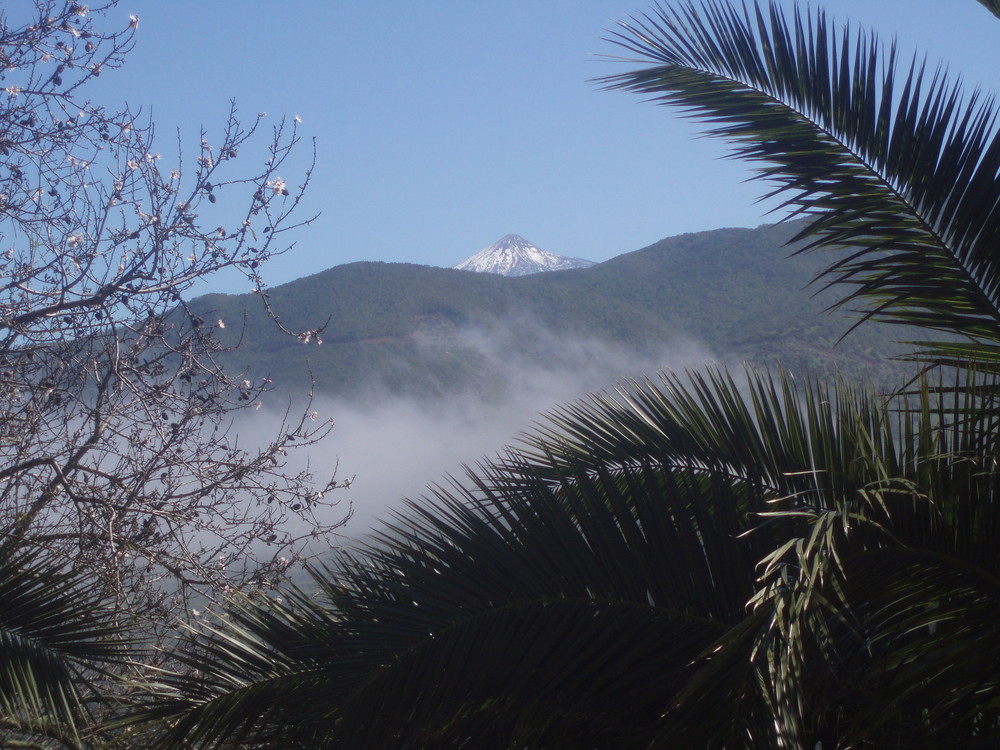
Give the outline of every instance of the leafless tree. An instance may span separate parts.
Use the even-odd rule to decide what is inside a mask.
[[[238,269],[267,306],[261,266],[288,248],[286,233],[308,222],[294,218],[312,169],[308,166],[296,180],[282,178],[300,138],[296,122],[240,121],[234,106],[220,135],[202,132],[196,156],[182,159],[179,135],[167,155],[157,152],[152,122],[127,105],[113,110],[87,99],[87,82],[120,66],[131,48],[139,21],[107,3],[92,7],[55,0],[34,0],[32,8],[0,15],[0,521],[3,545],[39,546],[61,564],[87,570],[106,582],[124,614],[162,623],[224,589],[271,581],[316,537],[329,535],[347,516],[330,494],[337,482],[289,464],[289,451],[316,444],[332,427],[305,406],[287,413],[268,445],[244,445],[233,431],[233,419],[240,411],[259,405],[270,384],[221,369],[218,327],[241,323],[200,318],[187,308],[184,296],[195,282],[224,269]]]

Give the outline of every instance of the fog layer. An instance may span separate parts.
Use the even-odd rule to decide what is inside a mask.
[[[612,345],[593,341],[571,340],[533,331],[532,337],[544,336],[544,356],[511,355],[510,338],[520,335],[514,328],[501,333],[469,334],[462,345],[475,348],[487,366],[483,376],[502,384],[489,395],[467,393],[431,399],[401,398],[378,387],[376,377],[368,395],[348,401],[317,397],[316,409],[337,419],[334,434],[311,460],[318,469],[338,463],[338,478],[353,480],[346,492],[355,513],[344,530],[350,537],[364,534],[377,519],[386,517],[388,508],[399,507],[401,498],[419,498],[429,484],[442,480],[448,474],[463,475],[462,463],[473,464],[484,457],[494,456],[540,419],[540,415],[556,405],[585,396],[588,392],[608,388],[625,378],[654,373],[663,369],[681,369],[714,361],[711,352],[693,342],[681,339],[657,354],[638,358]]]

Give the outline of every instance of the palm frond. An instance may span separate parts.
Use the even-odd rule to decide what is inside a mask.
[[[528,441],[520,472],[554,481],[572,461],[581,461],[591,470],[613,471],[644,460],[714,470],[760,486],[769,502],[754,509],[758,519],[747,532],[754,535],[763,523],[784,522],[770,552],[760,559],[755,608],[771,624],[766,636],[753,641],[733,664],[728,661],[738,649],[718,653],[714,672],[709,659],[703,681],[692,677],[657,736],[665,744],[683,741],[677,726],[689,733],[714,726],[697,710],[712,690],[726,691],[725,672],[749,667],[754,651],[767,663],[766,691],[786,745],[811,747],[836,735],[847,744],[867,742],[886,747],[914,746],[932,737],[941,745],[960,745],[975,738],[995,740],[1000,732],[1000,715],[991,714],[1000,686],[992,675],[992,653],[1000,637],[992,619],[1000,591],[1000,557],[995,542],[1000,524],[1000,488],[992,468],[998,415],[981,393],[996,388],[973,372],[958,372],[955,388],[921,381],[911,394],[890,400],[841,386],[829,389],[748,372],[746,384],[712,371],[683,378],[667,376],[659,383],[645,381],[556,410],[548,427]],[[715,736],[690,734],[697,746],[724,746]]]
[[[921,462],[898,449],[896,438],[906,430],[882,398],[844,387],[829,392],[816,385],[750,373],[743,384],[718,371],[687,383],[665,375],[662,384],[636,383],[558,414],[521,452],[511,452],[503,462],[483,465],[465,481],[410,506],[392,523],[317,577],[318,597],[297,594],[281,605],[261,601],[238,603],[225,619],[197,637],[180,657],[189,671],[164,676],[160,700],[141,718],[167,720],[173,734],[195,747],[235,746],[244,741],[273,747],[289,741],[379,746],[565,747],[573,737],[617,747],[644,747],[651,741],[688,746],[752,747],[774,741],[773,698],[759,688],[771,678],[766,641],[775,628],[777,597],[760,598],[752,612],[746,606],[759,592],[757,564],[791,541],[814,535],[816,513],[831,512],[870,485],[870,476],[912,473]]]
[[[998,17],[1000,17],[1000,0],[977,0],[993,14]]]
[[[579,470],[558,484],[507,479],[499,467],[412,506],[376,538],[341,557],[335,569],[318,574],[319,597],[296,595],[281,605],[257,601],[238,604],[215,628],[204,631],[180,657],[189,671],[164,676],[160,701],[137,719],[169,721],[168,743],[179,738],[195,747],[237,746],[242,741],[277,747],[291,738],[312,743],[341,741],[354,746],[452,747],[468,741],[485,748],[572,746],[571,737],[618,747],[643,747],[691,673],[717,669],[727,655],[766,625],[766,617],[747,625],[745,604],[754,591],[754,563],[774,544],[777,532],[742,536],[749,524],[747,508],[763,504],[753,487],[710,473],[670,471],[649,464],[611,473]],[[727,688],[734,722],[725,733],[717,721],[711,726],[731,739],[745,736],[749,723],[771,733],[770,715],[755,698],[755,665],[742,662],[743,681]]]
[[[282,604],[261,599],[236,602],[223,618],[193,638],[178,658],[186,670],[163,674],[158,697],[137,720],[162,722],[164,747],[308,746],[560,748],[577,745],[737,747],[860,744],[907,748],[933,739],[940,746],[994,741],[1000,733],[1000,682],[993,677],[1000,595],[1000,497],[989,434],[1000,418],[972,389],[949,390],[922,382],[910,397],[890,400],[860,389],[748,372],[744,382],[712,370],[705,374],[637,382],[562,409],[518,450],[413,504],[371,538],[342,553],[333,568],[316,572],[315,595],[293,590]]]
[[[811,219],[800,237],[810,239],[804,251],[829,248],[839,251],[825,273],[825,283],[851,286],[840,304],[862,303],[865,317],[965,335],[993,347],[1000,346],[1000,253],[1000,143],[995,102],[977,90],[966,97],[942,68],[930,69],[923,60],[901,63],[894,45],[884,49],[872,33],[832,29],[823,13],[795,10],[788,16],[773,2],[766,11],[754,4],[741,10],[713,0],[658,10],[625,23],[610,39],[648,67],[600,79],[606,87],[646,94],[659,103],[674,105],[710,126],[709,133],[732,141],[735,156],[763,163],[757,174],[774,185],[772,195],[782,195],[793,212]],[[930,345],[923,355],[933,361],[937,351]]]
[[[557,410],[523,446],[424,498],[314,576],[315,594],[293,589],[283,602],[244,598],[188,639],[176,656],[182,669],[162,672],[157,694],[133,722],[159,722],[161,747],[320,746],[445,748],[861,746],[986,746],[1000,736],[1000,683],[992,674],[999,653],[1000,489],[994,468],[997,422],[977,373],[966,369],[958,389],[918,387],[893,401],[861,389],[750,372],[740,381],[721,370],[635,382]],[[809,216],[807,250],[838,248],[825,280],[851,286],[843,303],[865,303],[867,316],[960,334],[965,341],[925,344],[924,358],[940,362],[979,361],[988,372],[1000,361],[1000,187],[995,105],[917,61],[905,67],[871,35],[831,31],[823,15],[707,2],[635,18],[614,39],[653,67],[605,79],[605,83],[681,106],[737,145],[735,154],[756,160],[795,213]]]
[[[90,721],[82,698],[91,696],[89,685],[105,675],[110,666],[124,662],[129,644],[91,583],[40,562],[30,554],[16,559],[9,551],[0,558],[0,736],[12,741],[16,738],[48,737],[73,747],[81,745],[84,728]]]
[[[821,741],[834,723],[844,745],[901,746],[970,746],[997,741],[1000,731],[1000,682],[988,664],[999,655],[1000,556],[993,545],[1000,525],[1000,480],[992,468],[995,447],[988,437],[997,429],[997,416],[972,389],[942,390],[925,384],[909,404],[897,434],[900,474],[872,471],[870,485],[843,497],[837,507],[822,509],[804,507],[776,508],[774,517],[789,513],[806,522],[810,533],[791,540],[767,558],[759,597],[775,615],[776,637],[771,652],[773,701],[789,744],[809,746]]]
[[[665,465],[710,469],[759,486],[773,498],[793,496],[825,508],[849,491],[870,482],[868,460],[873,454],[889,464],[888,472],[900,472],[894,440],[898,426],[885,398],[841,382],[830,387],[810,379],[797,380],[785,371],[773,378],[769,373],[747,369],[739,381],[725,370],[710,370],[682,375],[662,374],[657,382],[649,379],[627,383],[612,393],[597,394],[584,401],[556,408],[536,435],[527,437],[519,454],[526,464],[518,472],[558,478],[568,461],[591,467],[623,466],[639,459]]]

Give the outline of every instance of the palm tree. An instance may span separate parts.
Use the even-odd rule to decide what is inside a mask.
[[[1000,483],[995,398],[1000,359],[1000,157],[995,105],[915,63],[906,67],[871,34],[832,30],[822,13],[705,3],[660,9],[622,25],[613,38],[645,67],[605,79],[603,83],[677,105],[734,143],[737,155],[763,163],[760,173],[805,225],[806,251],[832,252],[825,283],[847,285],[843,304],[859,305],[865,317],[947,333],[914,354],[928,365],[956,365],[890,399],[858,387],[749,372],[743,383],[720,371],[639,381],[557,410],[523,446],[416,504],[316,576],[318,596],[293,590],[285,601],[241,600],[178,654],[188,669],[163,676],[159,695],[137,719],[163,721],[162,744],[193,746],[476,748],[713,747],[988,747],[1000,740]]]
[[[164,746],[365,747],[759,747],[920,746],[968,746],[977,736],[996,738],[998,681],[993,669],[1000,646],[997,587],[1000,565],[990,537],[998,527],[997,473],[982,471],[985,424],[962,418],[974,401],[935,399],[925,388],[923,404],[908,413],[869,393],[750,374],[746,386],[720,373],[637,383],[553,413],[548,430],[498,464],[482,467],[468,482],[414,504],[374,539],[340,556],[335,569],[317,572],[318,597],[293,590],[282,603],[259,599],[240,602],[178,655],[187,670],[164,676],[159,700],[138,718],[165,722]]]
[[[928,398],[914,412],[902,412],[883,399],[842,386],[836,391],[751,374],[749,389],[719,374],[641,383],[553,413],[550,429],[500,465],[483,467],[472,482],[410,507],[395,524],[318,576],[319,597],[291,591],[287,602],[245,601],[180,656],[190,671],[166,677],[162,701],[143,716],[172,722],[166,742],[212,747],[254,742],[266,746],[479,747],[753,747],[776,746],[888,746],[971,746],[971,739],[997,732],[995,661],[999,647],[996,586],[1000,570],[991,538],[997,527],[996,474],[982,471],[983,434],[994,425],[961,419],[972,403]]]
[[[62,571],[19,548],[3,544],[0,548],[0,747],[77,749],[92,746],[98,715],[113,709],[109,681],[119,679],[128,655],[128,642],[92,579]]]
[[[747,616],[745,605],[754,592],[754,563],[784,538],[780,523],[749,537],[739,538],[763,504],[759,487],[727,481],[724,468],[662,472],[652,456],[593,476],[565,472],[554,482],[528,472],[521,456],[512,452],[506,465],[484,466],[469,481],[414,504],[374,539],[340,556],[334,569],[318,573],[319,599],[292,591],[285,602],[250,600],[231,608],[222,624],[206,630],[179,658],[189,670],[164,680],[162,699],[141,718],[170,721],[167,746],[182,742],[207,747],[259,743],[264,746],[451,747],[468,740],[477,748],[623,746],[649,734],[669,695],[679,690],[691,660],[713,644],[734,641],[750,645],[763,621]],[[754,664],[739,665],[746,676],[731,700],[745,720],[770,733],[769,713],[754,691]]]

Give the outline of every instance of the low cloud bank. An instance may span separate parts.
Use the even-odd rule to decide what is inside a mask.
[[[536,330],[533,350],[544,349],[545,357],[511,356],[511,337],[522,335],[522,329],[513,327],[505,332],[469,333],[461,344],[474,349],[484,360],[488,377],[503,384],[491,397],[469,393],[427,400],[403,399],[374,386],[367,396],[346,401],[318,398],[317,409],[336,418],[335,433],[311,459],[315,466],[339,464],[339,479],[354,478],[348,493],[355,514],[345,528],[347,536],[363,536],[378,519],[387,517],[389,508],[400,507],[402,498],[418,499],[430,484],[445,481],[446,475],[464,476],[463,463],[473,465],[484,457],[493,457],[556,405],[578,399],[593,391],[614,386],[620,380],[666,369],[682,369],[715,361],[708,350],[691,341],[680,340],[655,355],[639,356],[604,342],[562,339]]]
[[[335,469],[338,481],[352,480],[349,488],[336,490],[338,504],[328,511],[341,519],[349,505],[354,513],[341,532],[347,537],[361,537],[407,498],[419,501],[431,484],[447,484],[447,475],[464,478],[463,464],[474,465],[482,459],[494,457],[545,418],[543,414],[558,405],[585,397],[590,392],[611,388],[624,379],[716,363],[711,351],[693,341],[680,339],[655,354],[638,355],[621,347],[593,340],[571,339],[532,329],[530,348],[511,345],[526,334],[524,328],[512,324],[508,329],[466,333],[459,344],[465,353],[473,352],[483,364],[483,382],[489,384],[452,395],[421,399],[394,394],[374,380],[364,396],[335,399],[318,394],[312,406],[319,419],[335,418],[333,434],[309,453],[291,451],[291,465],[300,468],[307,459],[317,476],[326,479]],[[236,427],[242,443],[253,444],[271,438],[283,402],[279,395],[259,410],[244,415]]]

